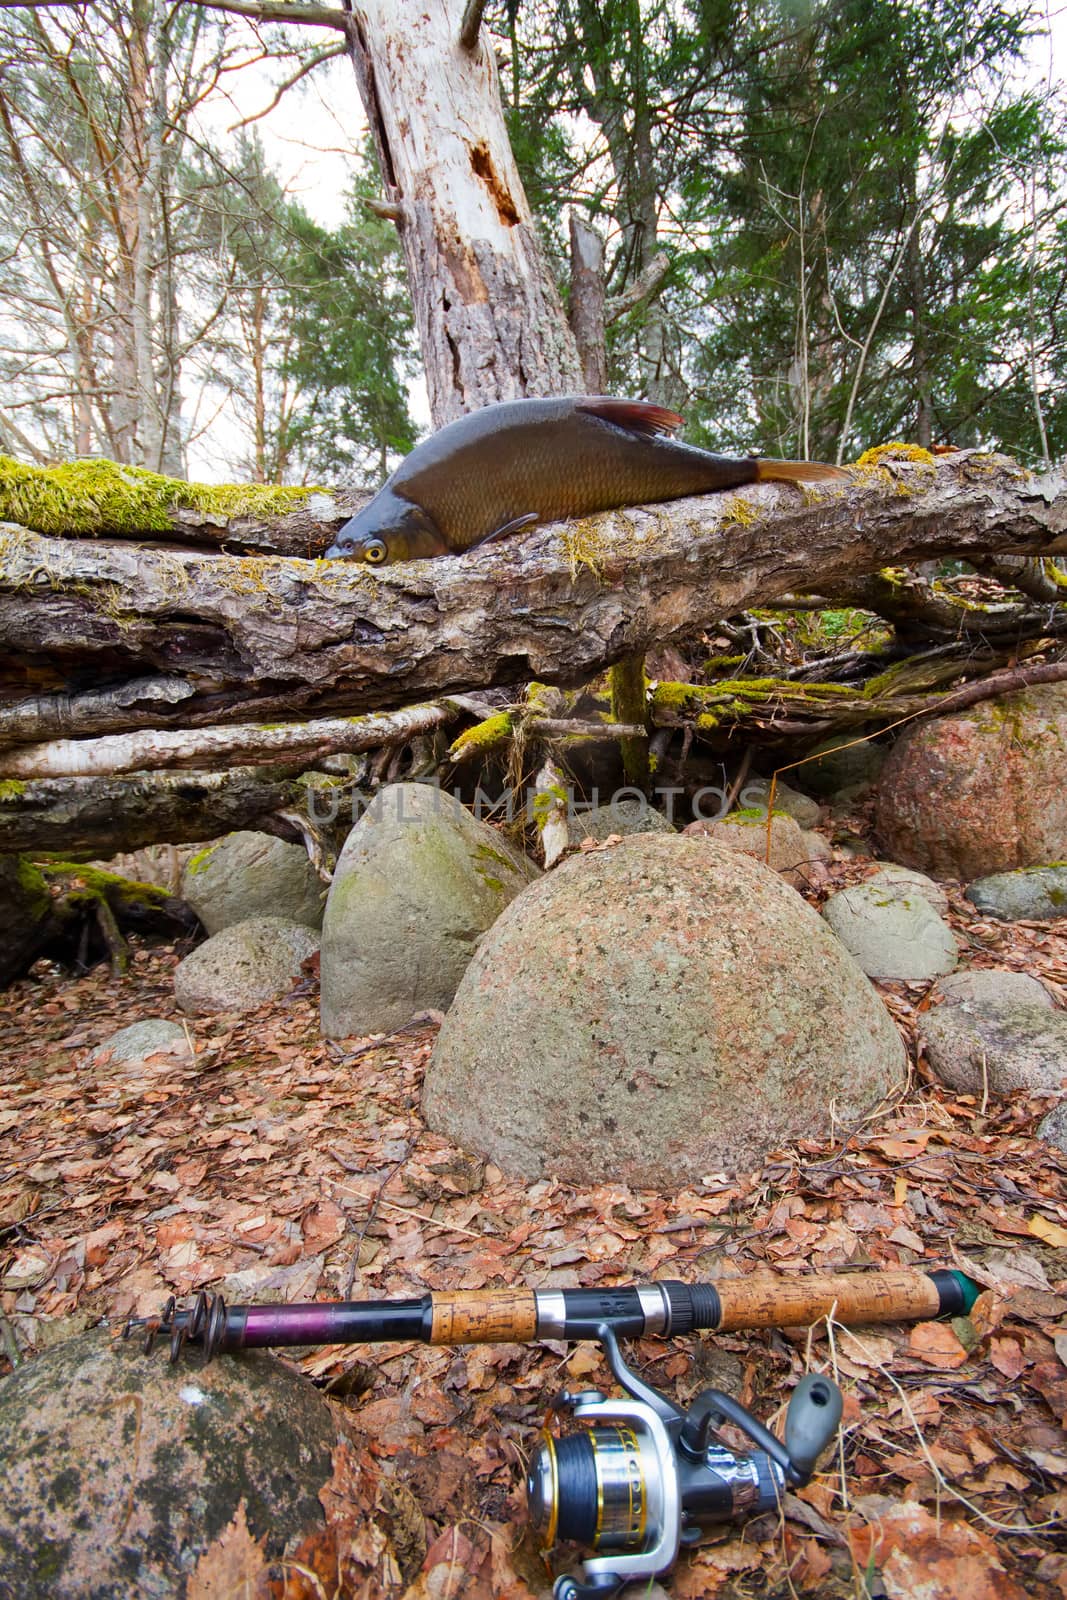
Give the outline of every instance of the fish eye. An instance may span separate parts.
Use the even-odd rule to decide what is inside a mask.
[[[375,539],[365,542],[363,549],[363,556],[365,561],[372,564],[380,564],[385,561],[387,553],[386,547],[383,541],[379,539]]]

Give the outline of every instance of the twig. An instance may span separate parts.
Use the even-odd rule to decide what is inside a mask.
[[[384,1204],[384,1191],[388,1184],[408,1159],[418,1142],[419,1134],[415,1133],[407,1142],[401,1155],[383,1178],[371,1203],[363,1225],[356,1239],[346,1280],[343,1298],[347,1300],[351,1298],[358,1265],[359,1252],[369,1227],[375,1218],[380,1207]]]
[[[484,1238],[484,1234],[456,1224],[452,1224],[407,1206],[378,1197],[375,1202],[377,1208],[390,1210],[404,1216],[416,1218],[442,1231],[461,1234],[471,1238],[480,1240]],[[331,1180],[333,1186],[343,1193],[351,1194],[361,1199],[369,1200],[369,1197],[337,1180]],[[371,1219],[368,1216],[367,1225]]]

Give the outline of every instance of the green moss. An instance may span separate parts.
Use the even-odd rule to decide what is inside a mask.
[[[532,806],[533,820],[538,831],[542,830],[557,807],[566,808],[567,802],[567,793],[563,784],[552,784],[537,793],[534,797]]]
[[[50,859],[43,870],[45,879],[54,876],[77,878],[83,887],[69,889],[66,898],[72,904],[107,899],[109,894],[124,905],[141,903],[154,908],[169,898],[167,892],[158,886],[134,880],[83,863]]]
[[[453,759],[460,754],[468,755],[478,752],[486,752],[509,741],[513,733],[513,719],[509,713],[503,712],[487,718],[460,734],[450,747],[449,754]]]
[[[34,863],[24,856],[19,856],[16,865],[16,877],[19,889],[24,899],[25,913],[31,921],[37,922],[47,914],[50,898],[47,881],[44,875]]]
[[[208,861],[217,845],[211,844],[191,857],[186,863],[185,872],[190,876],[198,874],[206,870]]]
[[[734,495],[722,502],[723,524],[746,527],[754,525],[761,520],[759,510],[754,507],[740,496]]]
[[[561,535],[563,547],[570,566],[572,580],[576,577],[580,569],[584,567],[598,577],[602,576],[605,544],[599,520],[580,518],[568,522],[563,526]]]
[[[290,488],[270,485],[207,485],[170,478],[139,467],[123,466],[104,459],[82,459],[45,468],[24,465],[7,456],[0,456],[0,517],[46,535],[134,534],[171,531],[170,514],[183,508],[223,519],[246,515],[261,519],[283,515],[305,503],[316,490],[311,487]]]
[[[16,799],[20,797],[25,793],[27,786],[25,782],[14,779],[0,780],[0,803]]]

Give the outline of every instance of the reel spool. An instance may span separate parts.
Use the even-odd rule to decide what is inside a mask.
[[[604,1600],[627,1582],[655,1577],[672,1567],[682,1545],[694,1544],[710,1526],[778,1507],[785,1489],[808,1482],[817,1459],[836,1434],[842,1411],[842,1393],[829,1378],[808,1374],[797,1387],[788,1406],[784,1445],[737,1401],[715,1389],[703,1390],[686,1413],[627,1368],[611,1328],[605,1323],[596,1331],[616,1379],[632,1398],[611,1400],[594,1391],[560,1396],[555,1409],[569,1412],[581,1429],[559,1437],[546,1430],[531,1459],[526,1485],[530,1520],[546,1549],[563,1540],[603,1553],[584,1558],[585,1582],[566,1575],[555,1580],[554,1600]],[[758,1448],[736,1454],[713,1434],[726,1419],[742,1429]]]

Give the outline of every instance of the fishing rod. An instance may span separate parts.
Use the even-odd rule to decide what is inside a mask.
[[[530,1520],[545,1549],[566,1541],[597,1553],[583,1556],[584,1576],[562,1575],[554,1582],[554,1600],[607,1600],[627,1583],[658,1577],[671,1569],[682,1547],[696,1543],[710,1527],[777,1508],[786,1490],[806,1484],[840,1424],[843,1400],[834,1381],[811,1373],[795,1387],[787,1408],[784,1440],[780,1440],[741,1404],[717,1388],[704,1389],[685,1411],[626,1365],[618,1339],[810,1325],[831,1314],[844,1325],[932,1319],[969,1313],[979,1286],[957,1270],[896,1269],[876,1272],[737,1278],[690,1285],[672,1279],[603,1289],[502,1289],[432,1292],[410,1299],[231,1306],[220,1296],[201,1292],[188,1310],[169,1299],[159,1316],[127,1321],[123,1337],[143,1332],[146,1354],[165,1336],[173,1363],[188,1345],[201,1350],[205,1361],[225,1352],[306,1345],[414,1341],[435,1345],[593,1339],[599,1342],[626,1399],[606,1397],[596,1390],[558,1395],[530,1460],[526,1486]],[[737,1452],[716,1435],[727,1420],[742,1431],[756,1448]]]
[[[596,1339],[605,1323],[618,1337],[679,1336],[695,1331],[722,1332],[773,1327],[809,1326],[832,1313],[844,1325],[932,1319],[968,1313],[979,1287],[961,1271],[893,1269],[879,1272],[739,1277],[692,1285],[670,1279],[603,1289],[543,1289],[517,1288],[432,1292],[411,1299],[230,1305],[219,1295],[199,1294],[192,1308],[179,1310],[172,1296],[157,1317],[128,1320],[123,1337],[143,1331],[147,1354],[161,1335],[169,1339],[170,1361],[177,1361],[186,1345],[201,1348],[206,1362],[219,1354],[255,1348],[412,1341],[434,1345]]]

